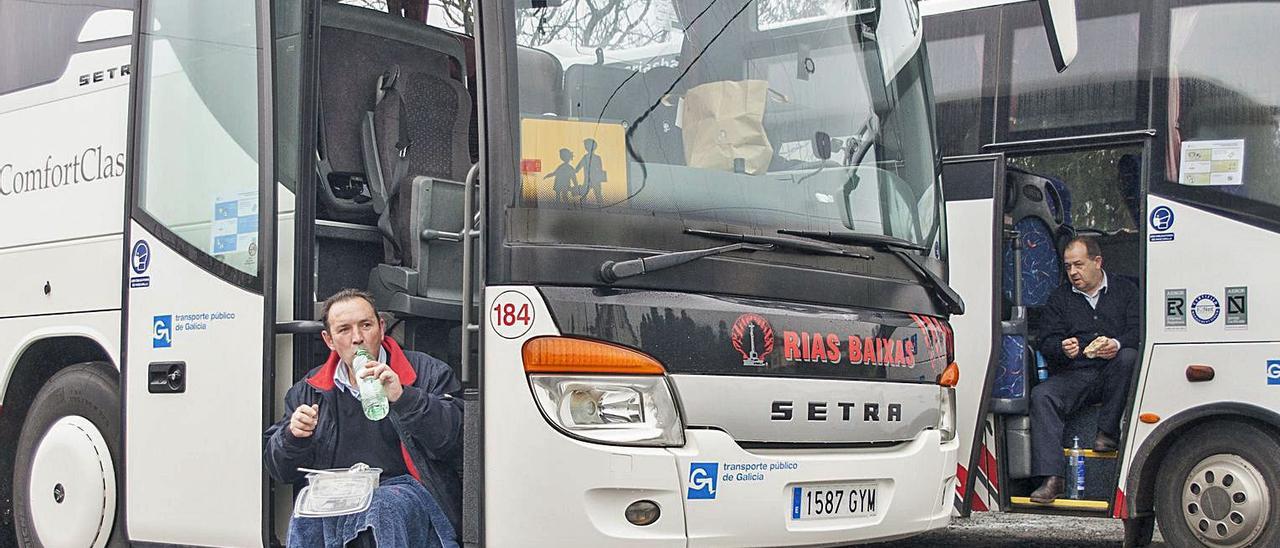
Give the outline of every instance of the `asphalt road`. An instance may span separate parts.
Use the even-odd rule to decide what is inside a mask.
[[[1123,541],[1123,525],[1120,520],[1002,513],[974,513],[971,518],[954,520],[949,528],[904,540],[866,545],[873,548],[916,548],[957,546],[991,548],[1088,548],[1097,547],[1120,548]],[[1157,528],[1152,547],[1165,547]]]

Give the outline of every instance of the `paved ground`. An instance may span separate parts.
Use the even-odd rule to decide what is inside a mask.
[[[905,540],[868,545],[873,548],[925,548],[955,546],[994,548],[1088,548],[1097,547],[1120,548],[1123,540],[1123,525],[1121,521],[1109,519],[1048,516],[1030,514],[974,513],[972,518],[955,520],[948,529]],[[1157,529],[1152,547],[1165,547]]]

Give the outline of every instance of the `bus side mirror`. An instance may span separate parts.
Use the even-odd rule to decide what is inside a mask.
[[[1077,21],[1075,0],[1039,0],[1043,21],[1056,70],[1060,73],[1066,70],[1077,54],[1078,50]]]

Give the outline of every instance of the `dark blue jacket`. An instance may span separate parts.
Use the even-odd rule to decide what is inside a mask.
[[[460,461],[463,418],[460,383],[446,363],[421,352],[403,351],[394,340],[384,337],[383,346],[387,353],[390,368],[397,373],[404,388],[403,396],[390,405],[389,417],[400,439],[402,452],[409,472],[425,486],[452,522],[455,531],[461,531],[461,498]],[[337,442],[335,413],[337,397],[351,397],[334,390],[334,374],[340,358],[332,352],[327,362],[311,371],[286,393],[284,418],[265,431],[264,462],[270,475],[278,481],[299,484],[306,478],[298,467],[322,469],[334,467]],[[319,403],[318,425],[312,437],[295,438],[288,428],[290,416],[298,406]]]
[[[1099,298],[1096,309],[1091,307],[1084,296],[1073,291],[1071,283],[1062,283],[1049,297],[1039,321],[1039,349],[1051,366],[1059,367],[1074,367],[1105,363],[1101,358],[1088,359],[1083,354],[1084,349],[1096,336],[1105,336],[1119,340],[1121,347],[1142,350],[1138,289],[1134,283],[1120,276],[1107,275],[1107,290]],[[1061,348],[1061,341],[1071,337],[1079,339],[1080,354],[1074,359],[1069,359]]]

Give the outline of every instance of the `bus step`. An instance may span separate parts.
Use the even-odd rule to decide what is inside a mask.
[[[1065,498],[1059,498],[1048,504],[1043,504],[1032,502],[1029,497],[1022,497],[1014,496],[1010,498],[1011,502],[1014,506],[1025,507],[1048,508],[1078,510],[1104,512],[1108,511],[1108,502],[1104,500],[1085,500]]]
[[[1090,449],[1082,450],[1084,458],[1108,459],[1116,459],[1118,455],[1117,451],[1103,452],[1098,452]],[[1071,449],[1067,448],[1063,448],[1063,456],[1069,457],[1070,455]]]

